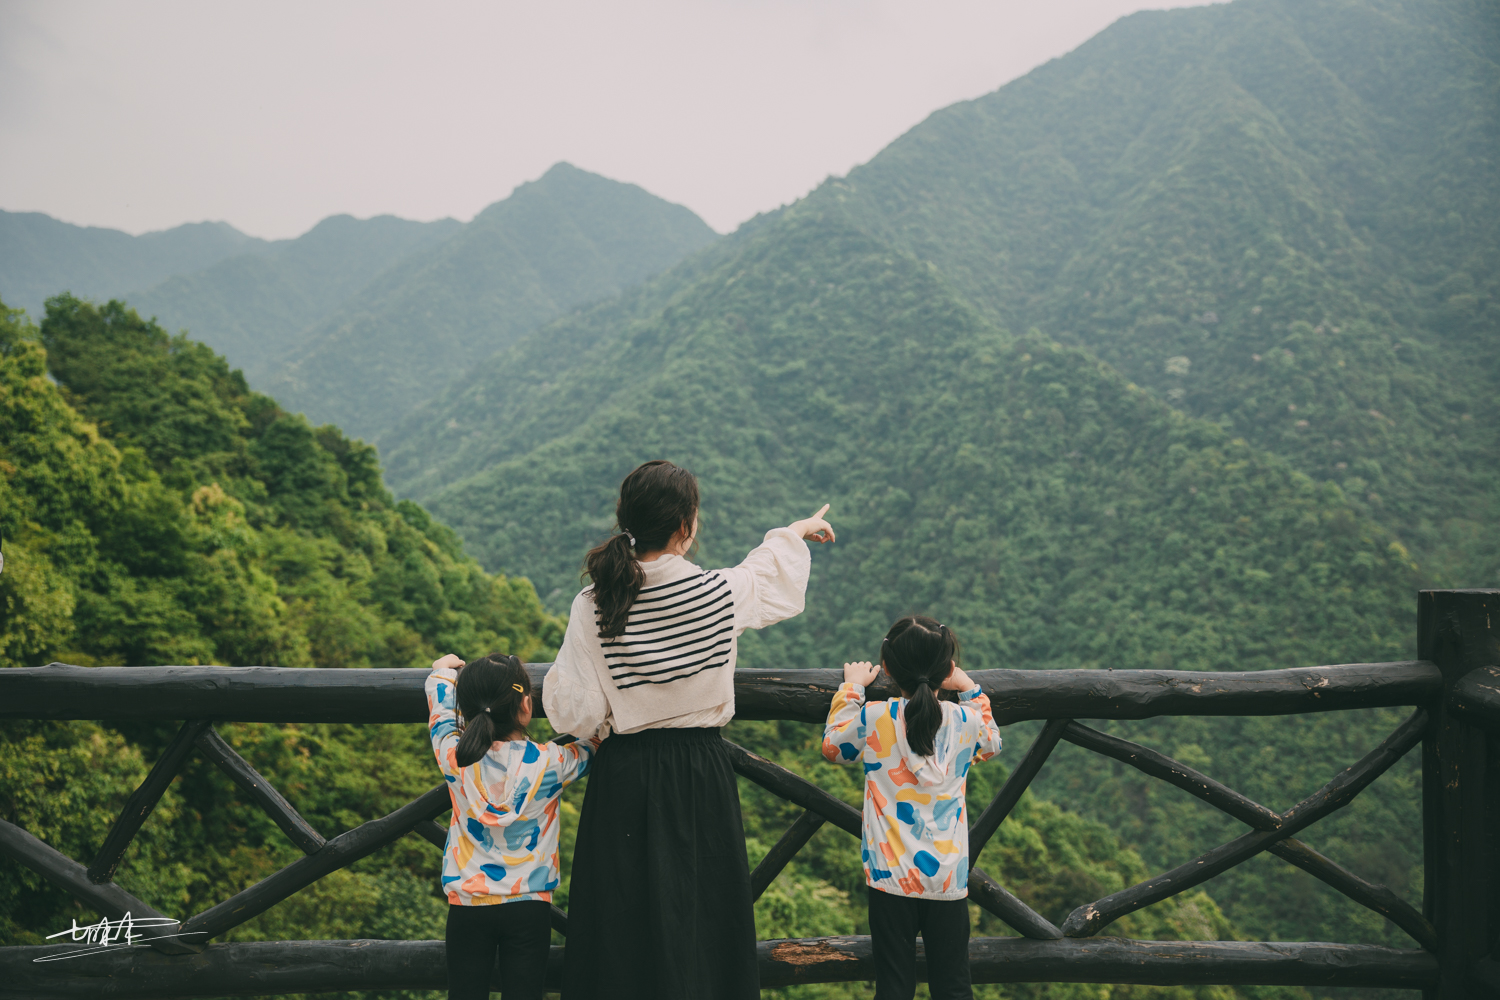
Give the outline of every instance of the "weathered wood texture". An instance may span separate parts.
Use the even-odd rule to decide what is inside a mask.
[[[1377,748],[1282,815],[1282,824],[1274,830],[1253,830],[1159,876],[1073,910],[1062,928],[1069,937],[1089,937],[1121,916],[1174,895],[1222,873],[1348,804],[1353,798],[1420,741],[1430,722],[1427,710],[1419,709]]]
[[[1063,738],[1079,746],[1130,764],[1145,773],[1179,787],[1256,830],[1274,830],[1282,824],[1282,816],[1205,775],[1153,750],[1073,723],[1068,726]],[[1270,845],[1268,851],[1318,878],[1352,899],[1390,919],[1426,948],[1435,949],[1435,931],[1421,913],[1385,886],[1367,882],[1299,841],[1290,838]]]
[[[202,937],[189,940],[207,940],[255,916],[327,874],[347,866],[413,830],[422,822],[452,807],[450,795],[444,783],[384,817],[366,823],[329,840],[316,852],[296,861],[223,902],[184,921],[183,933],[200,933]]]
[[[1289,838],[1269,846],[1269,852],[1318,878],[1355,901],[1388,918],[1426,949],[1436,951],[1438,944],[1437,934],[1430,922],[1414,907],[1398,896],[1385,885],[1371,883],[1356,875],[1297,839]]]
[[[314,853],[327,842],[269,782],[244,760],[222,737],[216,730],[210,727],[196,738],[196,745],[206,758],[218,766],[254,801],[264,810],[290,840],[306,854]]]
[[[57,665],[0,671],[0,718],[167,720],[201,717],[230,721],[399,723],[425,721],[424,670],[243,667],[83,667]],[[1271,715],[1424,704],[1441,693],[1441,674],[1430,662],[1405,661],[1226,673],[1141,670],[980,670],[970,673],[992,698],[996,719],[1003,725],[1034,718],[1139,719],[1165,715]],[[736,676],[736,710],[740,719],[782,719],[823,723],[842,674],[829,668],[798,670],[738,670]],[[528,667],[545,703],[544,680],[549,664],[532,664]],[[875,687],[870,696],[882,698],[891,692]]]
[[[1257,830],[1272,830],[1281,824],[1281,818],[1277,813],[1198,771],[1149,748],[1073,723],[1066,728],[1062,738],[1081,747],[1130,764],[1148,775],[1165,781],[1204,801]]]
[[[1486,727],[1494,734],[1500,732],[1500,666],[1490,665],[1467,672],[1454,683],[1448,697],[1448,707],[1454,714]]]
[[[1500,661],[1500,590],[1421,591],[1418,602],[1418,653],[1437,665],[1443,679],[1444,695],[1434,707],[1434,734],[1424,745],[1423,808],[1426,891],[1423,911],[1438,933],[1441,982],[1430,995],[1435,1000],[1454,1000],[1495,994],[1472,977],[1476,965],[1495,945],[1500,872],[1496,870],[1493,814],[1499,776],[1489,774],[1490,756],[1486,730],[1450,710],[1459,688],[1473,674]]]
[[[171,919],[112,882],[101,885],[90,880],[84,867],[49,846],[19,826],[0,819],[0,853],[22,864],[72,896],[94,913],[116,920],[128,913],[141,918]],[[175,937],[152,941],[152,946],[168,954],[186,954],[202,950]],[[159,926],[138,931],[149,939],[177,932],[177,927]]]
[[[1048,721],[1001,788],[970,828],[970,865],[974,864],[989,841],[1034,779],[1071,722],[1071,719],[1053,719]]]
[[[67,950],[58,946],[0,948],[0,999],[25,1000],[168,1000],[220,996],[263,996],[343,990],[446,989],[443,941],[349,941],[251,942],[212,945],[197,955],[172,959],[143,950],[125,950],[59,962],[33,962]],[[1419,989],[1436,981],[1437,959],[1424,951],[1341,944],[1143,941],[1116,939],[1038,941],[1010,938],[974,938],[970,943],[971,969],[975,983],[1072,982],[1166,985],[1186,984],[1329,986]],[[761,986],[771,988],[807,983],[871,980],[874,972],[869,937],[842,937],[825,939],[769,940],[758,943]],[[560,986],[564,948],[553,947],[549,962],[549,988]],[[918,942],[918,977],[925,979],[925,958]]]
[[[140,786],[134,791],[108,833],[94,861],[87,871],[89,881],[103,885],[111,880],[130,843],[182,767],[196,740],[211,724],[206,720],[198,719],[185,722]]]

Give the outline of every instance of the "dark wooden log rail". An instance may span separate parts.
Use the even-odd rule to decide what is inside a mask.
[[[1500,739],[1500,674],[1500,591],[1431,591],[1419,595],[1419,660],[1224,674],[1162,671],[972,671],[994,701],[997,721],[1047,720],[1041,732],[971,829],[973,863],[1061,741],[1113,758],[1178,787],[1247,825],[1248,832],[1162,875],[1075,909],[1061,930],[971,863],[970,898],[1022,936],[973,940],[970,953],[976,982],[1058,981],[1175,984],[1376,986],[1421,989],[1428,998],[1500,997],[1496,946],[1500,832]],[[0,996],[200,997],[382,988],[437,989],[444,985],[441,942],[279,942],[208,944],[214,938],[320,878],[412,832],[441,848],[447,832],[432,819],[451,810],[443,785],[392,813],[327,840],[211,727],[210,721],[418,722],[426,719],[422,671],[187,667],[89,668],[57,665],[0,672],[0,718],[189,719],[131,798],[87,870],[12,824],[0,820],[0,852],[37,872],[103,916],[163,916],[110,881],[132,839],[194,748],[222,769],[307,856],[175,927],[154,929],[141,947],[57,962],[32,962],[68,948],[0,948]],[[1165,715],[1269,715],[1416,705],[1412,716],[1376,748],[1308,798],[1279,814],[1164,754],[1080,724],[1076,718],[1129,720]],[[1150,942],[1091,937],[1118,917],[1186,890],[1263,851],[1283,859],[1395,923],[1422,946],[1419,951],[1324,943]],[[1422,743],[1426,890],[1422,911],[1325,857],[1292,836],[1347,803],[1418,743]],[[751,874],[757,899],[825,822],[859,838],[859,810],[790,771],[730,743],[737,773],[805,809]],[[735,679],[738,717],[823,722],[839,678],[834,670],[743,671]],[[872,979],[867,937],[759,943],[763,986]],[[543,698],[548,663],[530,666]],[[566,935],[567,915],[553,906],[553,927]],[[562,948],[554,948],[554,975],[561,970]]]
[[[345,990],[441,990],[447,986],[443,941],[351,940],[212,944],[200,954],[174,959],[144,950],[124,950],[58,962],[34,962],[67,952],[66,946],[0,948],[0,997],[33,1000],[71,1000],[82,997],[127,1000],[267,995]],[[1423,989],[1438,982],[1438,960],[1427,951],[1325,943],[1163,942],[1110,939],[1041,941],[1013,938],[977,938],[970,941],[971,972],[975,983],[1092,982],[1157,985],[1297,985]],[[769,941],[757,943],[762,987],[873,980],[873,960],[868,936]],[[549,987],[560,987],[564,948],[554,946],[549,964]],[[925,979],[925,957],[918,941],[918,979]]]
[[[355,670],[259,667],[82,667],[56,664],[42,667],[0,671],[0,718],[166,721],[208,717],[216,721],[390,723],[425,721],[427,714],[423,688],[426,670]],[[994,700],[996,721],[1003,725],[1034,719],[1140,719],[1168,715],[1273,715],[1428,704],[1444,690],[1441,671],[1431,662],[1405,661],[1235,673],[1127,670],[976,670],[970,674]],[[736,717],[748,720],[775,719],[822,723],[842,675],[833,669],[739,670],[736,679]],[[545,706],[545,675],[551,664],[529,665]],[[876,684],[870,691],[871,699],[889,697],[893,692]]]

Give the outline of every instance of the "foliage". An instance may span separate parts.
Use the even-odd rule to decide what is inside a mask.
[[[1279,455],[1317,481],[1339,484],[1352,507],[1383,523],[1411,550],[1429,585],[1500,586],[1500,391],[1500,206],[1492,179],[1500,165],[1500,86],[1492,11],[1466,1],[1370,0],[1360,3],[1263,0],[1131,15],[1073,52],[988,96],[941,110],[843,180],[830,181],[811,200],[839,203],[879,237],[935,265],[974,304],[1013,329],[1039,328],[1065,343],[1080,345],[1168,403]]]
[[[8,310],[0,321],[0,520],[8,565],[0,578],[0,666],[34,666],[55,658],[83,664],[203,663],[343,667],[424,667],[440,651],[506,650],[530,658],[547,658],[560,640],[560,621],[545,613],[528,581],[489,576],[462,552],[456,536],[411,502],[395,503],[383,487],[373,448],[281,410],[202,344],[169,335],[116,301],[101,307],[59,295],[39,332]],[[0,814],[74,859],[89,860],[133,789],[176,731],[173,725],[15,722],[0,726]],[[201,911],[298,858],[301,852],[214,767],[194,755],[133,842],[117,879],[128,889],[173,916]],[[327,837],[388,812],[438,784],[423,726],[225,724],[222,734]],[[436,885],[437,851],[413,836],[312,887],[229,933],[225,939],[441,936],[445,905]],[[31,943],[88,912],[20,865],[0,863],[0,944]]]

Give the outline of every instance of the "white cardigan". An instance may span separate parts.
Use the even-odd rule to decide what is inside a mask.
[[[708,573],[680,556],[663,556],[641,565],[645,572],[643,595],[632,608],[632,628],[647,590],[669,593],[701,590],[706,593],[725,583],[732,602],[732,631],[727,632],[727,658],[718,657],[709,669],[663,683],[635,684],[621,677],[619,663],[613,671],[598,632],[597,613],[588,587],[574,597],[564,641],[546,681],[544,691],[545,711],[554,730],[585,738],[650,729],[716,727],[726,724],[734,715],[734,676],[738,636],[745,628],[762,628],[801,613],[811,564],[808,545],[788,527],[768,531],[763,542],[736,567]],[[707,620],[687,626],[672,637],[692,640],[693,635],[716,624]]]

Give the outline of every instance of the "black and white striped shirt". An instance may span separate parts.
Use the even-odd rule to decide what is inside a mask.
[[[668,684],[728,665],[734,632],[734,600],[730,585],[721,572],[705,572],[651,587],[643,587],[630,610],[623,635],[600,640],[608,670],[617,691],[650,684]]]
[[[645,578],[621,636],[606,639],[600,635],[598,613],[590,587],[577,594],[570,609],[568,628],[543,694],[547,718],[558,731],[583,736],[638,732],[648,728],[711,728],[726,725],[734,715],[734,678],[738,633],[788,619],[802,611],[811,561],[807,543],[788,528],[776,528],[738,565],[707,572],[679,555],[665,555],[640,564]]]

